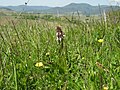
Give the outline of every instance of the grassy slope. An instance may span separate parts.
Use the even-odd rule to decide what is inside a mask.
[[[16,20],[12,19],[13,20],[8,19],[6,24],[1,24],[0,27],[0,69],[0,88],[3,90],[15,89],[18,90],[35,90],[33,89],[40,90],[93,90],[97,90],[101,89],[102,90],[103,86],[107,85],[110,90],[120,90],[120,84],[120,49],[119,45],[120,45],[119,39],[120,29],[119,22],[115,24],[111,21],[109,17],[106,23],[103,21],[91,20],[88,22],[82,22],[75,24],[71,23],[53,22],[50,23],[46,21],[42,20],[31,21],[23,19]],[[55,32],[55,28],[59,23],[62,27],[62,28],[65,33],[64,44],[64,48],[60,50],[60,45],[57,44],[56,39]],[[42,67],[35,67],[36,62],[41,62],[45,65]],[[104,39],[103,43],[98,42],[99,39]]]

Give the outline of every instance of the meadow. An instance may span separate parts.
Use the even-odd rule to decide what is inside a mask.
[[[116,11],[118,12],[113,12],[107,13],[106,21],[103,16],[99,16],[99,19],[97,19],[90,17],[84,20],[80,17],[75,18],[76,16],[63,17],[51,18],[53,16],[45,16],[40,19],[37,16],[37,20],[33,15],[32,19],[28,17],[30,14],[25,15],[13,16],[0,16],[0,90],[120,90],[120,11]],[[60,26],[65,34],[63,42],[63,46],[61,49],[61,44],[58,43],[56,39],[56,26]]]

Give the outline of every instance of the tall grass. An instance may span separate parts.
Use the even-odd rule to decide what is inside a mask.
[[[109,13],[105,23],[103,19],[99,20],[90,19],[88,22],[84,21],[76,21],[79,23],[65,22],[50,22],[43,20],[35,20],[21,19],[17,20],[15,19],[11,20],[7,20],[7,24],[1,25],[0,26],[0,82],[0,89],[3,90],[10,90],[8,89],[17,90],[73,90],[102,90],[105,86],[109,88],[109,90],[120,90],[120,46],[119,48],[120,42],[120,22],[115,23],[111,20],[116,20],[111,17],[120,17],[120,15],[112,14]],[[55,28],[59,23],[62,27],[62,28],[65,33],[64,46],[62,50],[56,40],[56,35]],[[34,65],[39,62],[42,62],[45,66],[37,67]],[[103,39],[103,42],[98,42],[99,39]]]

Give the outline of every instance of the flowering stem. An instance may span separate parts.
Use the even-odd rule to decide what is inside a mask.
[[[15,62],[13,61],[14,70],[14,74],[15,84],[15,89],[18,90],[18,89],[17,86],[18,88],[17,83],[17,78],[16,71]]]

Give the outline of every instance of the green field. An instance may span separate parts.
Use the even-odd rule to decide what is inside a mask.
[[[115,12],[107,13],[107,21],[104,21],[104,18],[102,16],[97,19],[90,17],[84,20],[80,17],[76,18],[72,16],[58,17],[48,16],[47,19],[45,15],[40,16],[43,18],[37,17],[37,18],[31,15],[27,14],[22,16],[18,14],[11,16],[0,16],[0,90],[120,90],[120,12],[119,11]],[[60,25],[65,35],[63,42],[63,49],[60,44],[56,41],[56,29],[55,31],[57,25]]]

